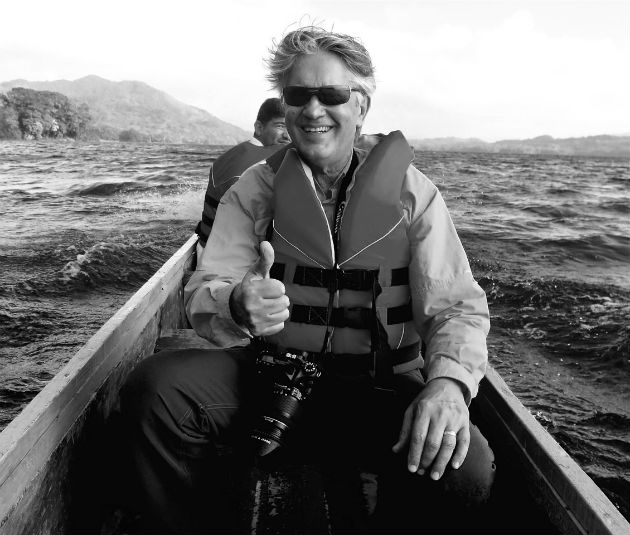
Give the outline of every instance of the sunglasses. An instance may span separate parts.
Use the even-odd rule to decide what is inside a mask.
[[[286,104],[292,106],[304,106],[311,100],[312,96],[316,96],[319,102],[323,105],[333,106],[343,104],[348,102],[352,91],[356,91],[361,92],[361,90],[347,86],[339,85],[332,85],[328,86],[314,87],[292,86],[283,87],[282,95]]]

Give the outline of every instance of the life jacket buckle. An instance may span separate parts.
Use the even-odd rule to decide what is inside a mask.
[[[328,272],[329,276],[328,277],[328,285],[327,285],[329,294],[335,293],[341,289],[341,285],[343,274],[343,270],[336,267],[329,271]]]

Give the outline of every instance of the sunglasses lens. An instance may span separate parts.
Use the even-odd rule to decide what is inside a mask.
[[[344,86],[325,86],[317,88],[311,88],[299,86],[288,86],[283,89],[284,100],[286,104],[292,106],[303,106],[309,102],[313,95],[317,97],[321,104],[326,105],[338,105],[348,102],[351,92],[351,88]]]
[[[339,105],[348,102],[351,92],[349,88],[341,86],[340,87],[332,86],[325,87],[320,87],[318,94],[318,98],[323,105]]]
[[[311,94],[309,88],[305,87],[297,86],[288,86],[283,89],[283,93],[284,99],[287,105],[294,106],[302,106],[306,104],[311,98]]]

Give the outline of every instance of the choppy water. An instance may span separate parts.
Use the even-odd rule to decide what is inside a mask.
[[[627,517],[630,512],[630,161],[618,159],[425,152],[416,154],[416,163],[441,189],[470,258],[474,274],[488,294],[493,319],[489,345],[491,362],[526,406],[609,495]],[[199,217],[209,166],[223,148],[191,145],[0,142],[0,428],[4,427],[72,355],[191,234]]]

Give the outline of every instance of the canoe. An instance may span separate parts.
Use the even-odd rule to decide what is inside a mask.
[[[103,448],[107,425],[117,406],[119,388],[139,360],[164,347],[204,347],[205,341],[194,334],[187,322],[183,306],[183,287],[185,278],[194,267],[196,238],[194,234],[72,358],[64,367],[0,434],[0,534],[23,535],[82,533],[116,533],[116,522],[99,516],[104,509],[99,506],[99,486],[108,453]],[[606,496],[519,401],[497,373],[490,366],[471,409],[472,417],[488,439],[495,453],[498,465],[494,509],[488,520],[488,531],[530,533],[629,535],[630,525]],[[243,523],[251,533],[303,533],[307,525],[310,532],[328,533],[336,523],[329,516],[321,474],[314,467],[302,466],[275,472],[256,471],[243,481]],[[364,491],[374,484],[360,474]]]

